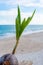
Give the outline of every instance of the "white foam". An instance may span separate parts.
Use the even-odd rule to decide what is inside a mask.
[[[36,31],[31,31],[23,32],[22,36],[23,35],[25,35],[35,33],[43,32],[43,30],[38,30]]]
[[[5,33],[7,34],[3,34],[1,37],[0,35],[0,39],[12,37],[16,36],[15,35],[14,33]]]

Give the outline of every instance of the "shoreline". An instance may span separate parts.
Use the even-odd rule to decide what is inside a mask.
[[[31,31],[25,32],[21,35],[27,35],[35,33],[38,33],[43,32],[43,30],[36,30],[38,31],[33,31],[29,32]]]
[[[11,38],[16,36],[15,33],[7,33],[1,36],[0,35],[0,39]],[[43,32],[43,30],[39,30],[37,31],[33,31],[23,32],[22,36],[31,35],[32,34],[39,33]]]

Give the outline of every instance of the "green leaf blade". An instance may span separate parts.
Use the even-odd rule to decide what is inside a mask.
[[[16,39],[20,38],[19,37],[19,29],[18,18],[16,18]]]
[[[21,25],[20,34],[21,37],[21,33],[22,34],[24,30],[31,21],[34,15],[36,10],[35,9],[31,17],[28,17],[26,21],[26,19],[24,19]]]
[[[18,5],[18,14],[19,24],[21,24],[21,20],[20,9]]]
[[[16,20],[16,38],[18,41],[20,32],[21,24],[21,20],[20,9],[18,5],[18,14]]]

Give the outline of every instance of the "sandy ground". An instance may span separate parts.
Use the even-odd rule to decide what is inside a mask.
[[[40,51],[43,50],[43,32],[39,32],[39,33],[32,33],[32,34],[24,35],[24,36],[21,36],[20,41],[19,41],[19,44],[16,50],[16,54],[28,54],[28,53],[36,53]],[[6,54],[6,53],[11,53],[16,42],[16,41],[15,37],[9,37],[9,38],[0,39],[0,55]],[[31,65],[31,64],[27,64],[28,62],[27,63],[24,63],[24,61],[22,63],[24,63],[24,64],[22,64],[22,65]],[[33,54],[34,55],[34,54]],[[31,60],[30,61],[31,61]],[[32,63],[32,62],[31,63]],[[21,65],[21,64],[20,64]],[[42,65],[43,65],[43,64]]]

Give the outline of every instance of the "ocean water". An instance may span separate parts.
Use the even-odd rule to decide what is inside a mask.
[[[14,36],[16,32],[15,27],[15,25],[0,25],[0,36],[1,38],[4,37]],[[37,32],[39,32],[43,31],[43,25],[31,25],[27,26],[23,33],[23,36],[25,34],[29,34]]]
[[[15,35],[15,26],[13,25],[0,25],[0,39],[7,37],[10,37]]]

